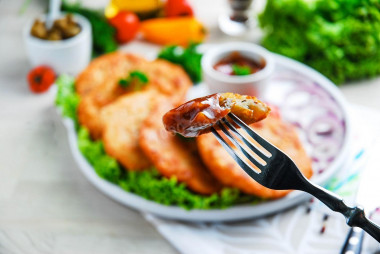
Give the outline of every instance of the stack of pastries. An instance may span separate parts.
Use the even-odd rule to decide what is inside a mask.
[[[195,138],[187,139],[166,131],[162,119],[163,115],[171,109],[183,103],[186,95],[193,83],[181,67],[172,63],[162,60],[149,61],[137,55],[118,52],[101,56],[92,61],[86,69],[78,76],[75,84],[76,90],[80,97],[80,103],[78,109],[78,118],[81,125],[87,128],[94,140],[102,140],[106,153],[117,160],[127,171],[146,170],[153,166],[166,178],[176,177],[179,182],[183,182],[192,191],[201,194],[208,195],[218,192],[224,187],[235,187],[245,193],[265,198],[278,198],[286,195],[288,191],[270,190],[260,185],[250,178],[227,153],[210,132]],[[311,161],[305,152],[294,128],[283,121],[278,113],[272,112],[265,120],[249,125],[261,135],[290,156],[301,170],[306,177],[310,178],[312,174]],[[137,90],[120,86],[119,81],[134,71],[138,71],[145,74],[148,78],[148,83]]]

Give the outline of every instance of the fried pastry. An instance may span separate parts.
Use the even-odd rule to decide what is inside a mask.
[[[169,99],[177,103],[182,102],[186,94],[192,83],[187,75],[182,68],[178,66],[163,60],[149,61],[131,54],[113,53],[95,59],[83,73],[78,78],[76,84],[76,88],[81,97],[81,100],[78,107],[78,117],[80,124],[86,127],[89,131],[93,139],[99,139],[102,134],[103,123],[98,117],[102,108],[115,100],[122,95],[135,92],[129,88],[124,88],[119,85],[119,80],[127,77],[130,72],[137,70],[146,75],[148,79],[148,83],[139,90],[152,90],[169,97]]]
[[[283,190],[275,190],[269,189],[261,185],[251,178],[233,159],[217,140],[211,132],[197,137],[197,141],[198,149],[203,161],[216,178],[226,186],[239,188],[242,192],[264,198],[279,198],[284,196],[291,191]],[[293,126],[282,121],[278,114],[271,114],[264,120],[250,125],[258,134],[292,158],[303,174],[309,179],[312,175],[311,160],[306,153],[301,143]],[[220,133],[226,141],[228,138],[220,131]]]
[[[193,191],[202,194],[211,194],[220,190],[222,186],[218,180],[209,172],[202,162],[197,151],[194,139],[186,139],[175,135],[166,131],[162,122],[162,116],[174,105],[166,101],[162,101],[152,112],[149,118],[144,123],[140,135],[140,144],[147,157],[149,158],[160,173],[167,178],[174,177],[180,182],[186,183],[187,187]]]
[[[148,168],[151,164],[149,160],[142,151],[139,144],[139,133],[144,120],[148,117],[155,104],[156,97],[159,96],[156,91],[151,90],[149,91],[142,91],[124,95],[120,97],[114,102],[101,110],[100,119],[103,123],[103,133],[102,138],[105,150],[107,154],[116,159],[128,170],[140,170]]]
[[[133,54],[127,54],[119,52],[115,52],[113,53],[105,54],[94,59],[91,62],[84,71],[79,74],[76,80],[75,85],[76,90],[78,94],[82,97],[88,94],[95,89],[101,86],[104,86],[104,83],[112,84],[116,84],[120,78],[125,77],[128,73],[130,71],[134,69],[138,66],[146,64],[148,61],[141,57]]]

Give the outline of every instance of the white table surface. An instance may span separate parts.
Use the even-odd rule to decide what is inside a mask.
[[[64,127],[57,118],[53,106],[53,97],[51,93],[39,95],[32,94],[27,88],[26,75],[30,68],[25,55],[21,34],[23,23],[44,11],[46,1],[33,0],[25,13],[21,15],[18,12],[24,0],[0,1],[0,178],[0,253],[92,253],[176,253],[175,249],[169,245],[149,223],[145,221],[139,213],[124,207],[106,197],[97,190],[82,176],[70,154]],[[257,40],[258,36],[257,30],[241,38],[228,38],[217,29],[217,16],[224,7],[225,2],[221,0],[192,0],[198,16],[210,29],[210,42],[242,39]],[[373,79],[342,86],[341,90],[349,102],[369,106],[380,110],[380,79]],[[95,6],[102,6],[105,1],[88,1]]]

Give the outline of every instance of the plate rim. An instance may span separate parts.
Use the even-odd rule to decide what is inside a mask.
[[[260,217],[266,215],[272,214],[296,205],[310,198],[309,194],[299,191],[294,191],[281,199],[273,200],[253,205],[248,204],[238,205],[223,209],[212,209],[204,210],[200,209],[186,210],[183,207],[163,205],[144,198],[136,194],[128,192],[118,186],[99,177],[93,168],[79,150],[77,140],[77,134],[75,130],[74,122],[70,118],[64,117],[57,111],[66,129],[68,136],[70,149],[75,161],[83,175],[99,190],[104,194],[114,200],[126,206],[134,209],[140,211],[154,214],[164,218],[186,221],[205,221],[209,222],[224,221],[234,221]],[[345,157],[349,152],[349,146],[352,138],[351,121],[348,112],[348,103],[334,83],[320,73],[306,65],[284,56],[272,53],[275,59],[275,65],[279,64],[289,66],[301,73],[305,75],[301,70],[305,70],[307,76],[315,81],[332,96],[340,107],[345,121],[345,135],[341,149],[339,154],[328,168],[314,183],[321,185],[325,184],[344,164]]]

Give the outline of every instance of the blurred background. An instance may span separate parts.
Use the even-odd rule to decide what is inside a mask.
[[[211,1],[189,0],[197,19],[207,28],[207,43],[240,40],[245,40],[261,44],[270,50],[293,58],[315,68],[338,85],[344,84],[340,88],[349,101],[379,108],[380,103],[377,99],[379,88],[379,81],[376,77],[380,71],[377,63],[379,59],[379,43],[378,33],[380,24],[378,11],[379,7],[377,1],[270,1],[264,14],[258,19],[258,14],[263,12],[266,6],[266,1],[260,0],[242,2],[252,2],[249,9],[245,13],[249,19],[250,28],[241,33],[239,28],[225,20],[232,12],[233,1],[219,0]],[[24,1],[18,0],[9,2],[2,1],[2,36],[0,52],[4,56],[12,52],[13,57],[7,61],[1,61],[2,79],[12,74],[12,66],[19,66],[24,64],[24,74],[27,69],[24,46],[19,37],[25,23],[48,10],[48,1],[28,0]],[[151,15],[163,15],[158,8],[162,8],[162,1],[144,1],[130,5],[126,0],[120,7],[134,8],[147,17]],[[97,10],[104,11],[109,5],[108,1],[89,1],[83,0],[82,6]],[[127,43],[121,43],[122,47],[136,42],[132,40]],[[110,15],[114,15],[113,10],[109,10]],[[65,1],[70,4],[76,1]],[[150,12],[158,7],[157,11]],[[232,35],[228,30],[233,30]]]
[[[148,48],[155,54],[165,45],[178,44],[187,46],[187,42],[218,44],[223,42],[242,41],[258,44],[273,52],[295,59],[319,71],[334,83],[350,105],[367,106],[374,110],[380,110],[380,2],[369,0],[267,0],[196,0],[178,1],[170,7],[166,7],[166,0],[101,0],[63,1],[60,10],[82,14],[89,22],[92,32],[77,50],[68,52],[76,57],[65,58],[65,52],[58,57],[57,65],[50,69],[38,68],[41,58],[52,56],[46,48],[42,49],[28,37],[33,29],[36,37],[52,40],[62,40],[76,35],[75,27],[52,33],[40,29],[35,19],[49,10],[49,0],[0,0],[0,109],[1,124],[0,129],[0,253],[108,253],[112,251],[120,253],[178,253],[179,247],[166,241],[155,228],[164,233],[166,228],[159,228],[160,221],[156,221],[154,227],[138,212],[124,207],[99,193],[79,172],[70,152],[65,130],[61,125],[53,105],[55,91],[51,88],[56,76],[65,72],[76,74],[85,67],[92,58],[117,50],[143,52]],[[143,29],[137,28],[136,22],[148,21],[159,17],[165,19],[164,23],[157,22]],[[191,21],[166,23],[170,11],[174,17],[192,16]],[[190,69],[191,77],[196,82],[200,69]],[[332,247],[324,253],[338,253],[337,244],[329,243]],[[121,11],[131,12],[135,15],[117,17]],[[228,249],[209,253],[239,253]],[[181,234],[181,227],[174,225],[175,230]],[[178,33],[166,33],[171,29],[175,29]],[[367,117],[373,116],[378,120],[378,115],[370,113]],[[337,229],[348,229],[338,224]],[[69,26],[71,22],[66,20],[65,26]],[[86,27],[86,21],[79,26]],[[292,249],[288,249],[286,253],[292,253]],[[50,1],[57,4],[61,1]],[[60,70],[67,67],[72,69]]]

